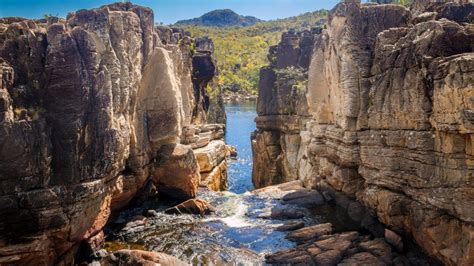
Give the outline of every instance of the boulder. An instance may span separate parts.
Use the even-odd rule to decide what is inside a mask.
[[[304,227],[305,225],[305,223],[301,221],[293,221],[286,223],[277,227],[276,228],[277,231],[281,231],[283,232],[288,231],[292,231],[300,229]]]
[[[214,191],[223,191],[227,190],[228,186],[228,173],[227,169],[228,167],[227,160],[223,160],[220,164],[215,167],[214,168],[211,172],[203,173],[201,173],[201,179],[200,186],[209,188],[210,189]]]
[[[364,265],[382,266],[386,264],[375,256],[370,253],[366,252],[361,252],[352,255],[341,261],[338,265],[343,266]]]
[[[276,207],[277,208],[272,208],[264,212],[258,216],[259,218],[272,219],[282,220],[287,219],[297,219],[305,217],[308,213],[304,209],[289,207],[288,208]]]
[[[287,194],[283,196],[282,201],[286,204],[291,204],[306,207],[313,207],[324,204],[324,200],[321,194],[316,190],[306,189],[301,189],[303,190],[298,190],[294,192]]]
[[[201,199],[191,199],[169,209],[165,210],[165,213],[170,214],[197,214],[204,215],[209,214],[216,211],[216,209],[210,204],[206,201]]]
[[[171,197],[178,199],[182,199],[186,200],[195,197],[201,177],[200,176],[199,166],[193,151],[190,146],[186,146],[180,144],[164,145],[158,152],[157,159],[154,165],[154,169],[152,178],[157,187],[159,192]]]
[[[227,151],[226,146],[224,142],[220,140],[216,140],[211,142],[205,147],[194,150],[194,153],[197,159],[201,172],[209,172],[221,163],[225,159]]]
[[[330,234],[333,231],[332,226],[329,222],[325,224],[320,224],[299,229],[288,234],[286,238],[291,241],[296,242],[298,243],[307,241],[311,239],[315,239],[322,236]]]
[[[400,236],[396,233],[388,229],[385,229],[385,241],[393,246],[397,251],[402,252],[404,248],[403,240],[401,236]]]
[[[226,145],[227,151],[227,156],[233,158],[237,158],[238,155],[237,150],[234,146],[228,145]]]

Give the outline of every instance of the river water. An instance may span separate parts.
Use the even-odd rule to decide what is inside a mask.
[[[256,127],[254,120],[256,116],[256,107],[255,102],[251,101],[248,102],[227,104],[225,107],[227,118],[226,134],[225,139],[226,143],[237,148],[238,152],[238,157],[234,160],[230,160],[228,172],[229,172],[229,191],[240,194],[250,191],[254,188],[252,182],[252,153],[250,137],[252,132],[255,131]]]
[[[263,264],[265,254],[271,253],[295,246],[292,242],[285,239],[286,233],[275,230],[276,227],[287,222],[273,219],[262,218],[262,214],[273,208],[278,207],[281,203],[275,200],[250,193],[253,188],[251,179],[252,165],[252,156],[250,136],[255,129],[255,123],[256,111],[254,102],[236,104],[227,104],[226,109],[227,116],[226,143],[236,147],[238,152],[238,158],[229,160],[229,191],[223,192],[215,192],[203,189],[199,190],[198,197],[206,200],[216,207],[217,212],[210,216],[202,217],[195,215],[164,215],[163,210],[173,204],[160,201],[150,202],[122,213],[115,222],[116,228],[112,225],[108,235],[107,249],[111,250],[123,248],[142,249],[166,253],[196,265],[222,264],[245,265],[254,265]],[[151,208],[158,212],[154,217],[148,218],[146,224],[134,224],[123,227],[133,216],[140,215]],[[312,215],[301,219],[307,224],[322,222],[324,220]]]

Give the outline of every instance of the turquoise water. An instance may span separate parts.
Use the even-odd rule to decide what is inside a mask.
[[[229,176],[229,191],[238,194],[244,193],[247,191],[253,190],[254,187],[252,183],[252,153],[250,137],[252,132],[257,128],[254,120],[257,115],[256,112],[256,105],[255,101],[249,101],[249,102],[226,104],[225,108],[227,116],[227,122],[225,142],[237,148],[238,154],[238,158],[229,160],[229,166],[228,170]]]

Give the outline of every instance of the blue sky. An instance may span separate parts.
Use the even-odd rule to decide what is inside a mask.
[[[197,17],[209,11],[216,9],[229,8],[243,15],[251,15],[265,20],[288,17],[310,11],[314,11],[323,8],[329,9],[335,6],[339,0],[135,0],[131,2],[141,5],[150,7],[154,10],[156,22],[173,23],[179,20]],[[68,12],[80,9],[87,9],[96,7],[117,1],[99,0],[0,0],[0,17],[13,16],[18,16],[30,18],[40,18],[47,14],[57,15],[65,17]]]

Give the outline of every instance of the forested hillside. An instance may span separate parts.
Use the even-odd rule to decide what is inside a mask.
[[[267,53],[270,46],[277,44],[282,33],[290,29],[300,30],[323,25],[328,14],[328,10],[319,10],[321,11],[310,12],[297,16],[278,20],[259,22],[254,25],[246,27],[223,27],[183,26],[195,36],[208,36],[214,40],[215,46],[215,55],[218,62],[220,74],[217,79],[217,83],[220,88],[233,91],[245,91],[255,95],[259,77],[259,71],[261,67],[267,64]]]

